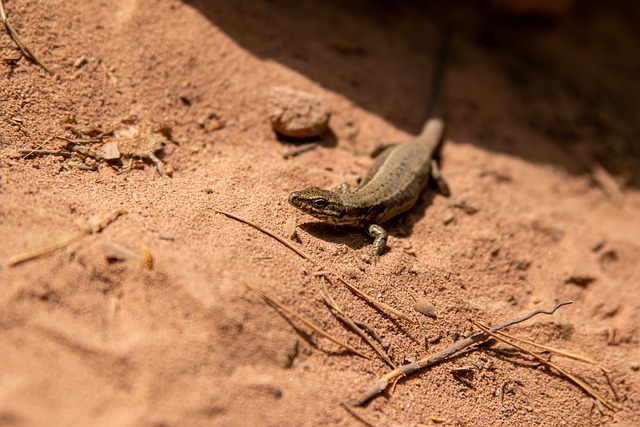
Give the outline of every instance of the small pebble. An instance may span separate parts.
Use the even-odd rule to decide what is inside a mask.
[[[119,159],[121,155],[119,150],[117,141],[111,141],[104,144],[103,143],[101,155],[105,160],[115,160]]]
[[[321,135],[327,130],[330,117],[330,113],[324,102],[318,97],[312,94],[302,91],[293,89],[289,87],[280,86],[272,88],[269,95],[268,104],[268,113],[273,129],[278,133],[285,136],[295,138],[306,138],[317,137]]]
[[[140,259],[141,265],[144,269],[150,270],[153,268],[154,262],[153,256],[151,250],[148,246],[144,245],[141,248],[141,255]]]
[[[414,310],[427,316],[435,319],[437,317],[436,310],[435,306],[428,301],[424,298],[420,298],[414,305]]]
[[[291,216],[289,216],[286,221],[285,226],[285,234],[290,240],[299,241],[296,230],[296,222],[295,217]]]
[[[88,61],[86,56],[84,55],[83,55],[75,61],[73,65],[74,68],[79,68],[86,64]]]
[[[341,270],[342,272],[347,278],[352,279],[357,279],[359,272],[359,270],[355,268],[351,267],[346,267]]]

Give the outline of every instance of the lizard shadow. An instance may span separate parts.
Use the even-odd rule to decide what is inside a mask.
[[[328,242],[341,245],[345,245],[354,250],[358,250],[371,244],[372,240],[368,235],[366,230],[351,226],[343,225],[334,225],[325,223],[319,221],[303,223],[298,226],[309,234],[318,239]]]

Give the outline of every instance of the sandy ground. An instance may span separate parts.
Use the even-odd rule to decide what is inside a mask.
[[[429,190],[411,212],[388,224],[390,249],[376,266],[367,262],[371,239],[357,230],[324,225],[287,205],[287,194],[310,184],[329,188],[343,181],[355,183],[372,162],[367,154],[380,144],[405,141],[422,127],[439,30],[439,7],[418,2],[108,0],[102,1],[6,0],[9,21],[53,75],[24,58],[4,30],[0,37],[0,261],[67,239],[114,210],[127,211],[105,228],[46,256],[0,270],[0,426],[363,425],[340,404],[354,401],[390,368],[330,313],[321,297],[322,285],[315,266],[258,231],[213,211],[227,210],[283,235],[287,218],[296,218],[301,248],[325,267],[339,271],[370,295],[420,320],[407,323],[378,311],[332,280],[327,289],[348,315],[375,328],[389,346],[391,361],[402,365],[442,349],[473,331],[469,318],[495,325],[568,299],[574,302],[551,316],[540,316],[510,329],[515,335],[596,359],[609,370],[554,356],[553,360],[593,386],[616,406],[610,411],[570,381],[524,354],[495,343],[401,380],[394,390],[353,411],[371,425],[631,426],[640,424],[640,266],[640,194],[638,190],[639,8],[631,2],[581,2],[555,25],[503,22],[474,2],[461,3],[452,16],[456,26],[447,73],[448,136],[442,152],[442,170],[458,200],[477,209],[475,215],[457,209],[455,221],[444,224],[451,212],[446,199]],[[267,95],[276,85],[286,85],[321,96],[333,112],[329,132],[315,149],[287,159],[282,156],[297,145],[275,137],[267,118]],[[368,360],[348,353],[289,316],[280,314],[244,286],[258,287],[369,356]],[[83,158],[82,148],[104,153],[104,141],[117,141],[120,153],[111,162]],[[413,312],[414,303],[423,297],[436,308],[435,319]],[[602,185],[609,176],[622,188],[622,196]],[[165,164],[162,177],[148,155],[152,151]]]

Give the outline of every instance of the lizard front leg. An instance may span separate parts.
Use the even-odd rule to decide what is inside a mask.
[[[380,255],[381,255],[385,248],[388,236],[387,232],[380,226],[375,224],[371,224],[368,228],[368,232],[370,236],[374,238],[374,241],[372,250],[371,263],[376,264],[379,260]]]

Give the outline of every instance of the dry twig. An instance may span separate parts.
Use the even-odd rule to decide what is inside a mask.
[[[272,298],[262,291],[250,285],[244,284],[247,288],[261,297],[269,304],[286,313],[298,319],[320,335],[323,336],[341,347],[355,354],[368,359],[368,358],[365,354],[342,342],[325,331],[313,322],[289,307],[288,307]]]
[[[20,150],[21,154],[24,154],[23,159],[42,149],[42,147],[52,140],[58,137],[58,136],[59,135],[55,134],[46,139],[39,145],[34,149],[30,151],[28,150]],[[24,152],[27,151],[29,152]]]
[[[586,363],[599,366],[599,362],[581,355],[574,354],[564,350],[551,347],[536,343],[532,341],[511,335],[504,332],[500,332],[500,335],[516,341],[522,342],[549,352],[565,357]],[[610,372],[605,368],[601,366],[599,367],[605,372]]]
[[[320,264],[304,252],[296,247],[287,240],[264,228],[248,220],[231,213],[215,208],[216,212],[224,215],[235,220],[246,224],[277,240],[303,258],[309,261],[317,267],[319,268],[323,268]],[[353,292],[359,296],[380,309],[388,312],[407,321],[412,322],[412,319],[400,311],[371,297],[339,275],[339,274],[334,271],[329,270],[340,282]]]
[[[50,155],[66,157],[68,158],[73,156],[73,153],[63,149],[59,150],[35,149],[22,149],[17,152],[23,157],[21,158],[25,159],[31,156],[45,156]]]
[[[382,346],[382,348],[386,350],[390,345],[389,341],[386,341],[382,339],[382,338],[376,331],[373,327],[365,322],[359,321],[354,321],[355,324],[360,328],[366,330],[369,335]]]
[[[53,75],[54,73],[41,62],[33,53],[22,41],[17,32],[12,25],[8,19],[5,11],[4,6],[3,0],[0,0],[0,18],[5,26],[10,36],[18,46],[26,57],[44,69],[48,74]]]
[[[4,262],[4,267],[10,267],[44,255],[49,254],[57,250],[62,249],[73,243],[78,241],[89,235],[100,232],[121,215],[127,212],[123,210],[117,210],[93,222],[84,229],[72,236],[62,240],[49,246],[32,251],[14,256]]]
[[[354,332],[362,338],[370,347],[374,349],[381,359],[391,367],[396,369],[396,367],[382,347],[374,341],[360,329],[352,319],[345,314],[328,292],[326,285],[326,278],[322,276],[324,291],[322,296],[326,304],[331,308],[334,315],[349,327]]]
[[[487,340],[491,335],[483,331],[474,334],[463,340],[459,341],[448,347],[434,354],[395,369],[379,378],[367,392],[358,400],[354,404],[354,406],[361,406],[380,394],[387,389],[390,383],[395,384],[399,379],[422,369],[443,361],[470,346]],[[569,300],[558,304],[550,310],[545,310],[539,309],[521,318],[500,325],[491,329],[490,332],[495,332],[499,330],[527,320],[539,314],[545,314],[552,315],[560,307],[571,303]]]
[[[599,401],[612,411],[615,407],[614,404],[587,383],[559,366],[545,359],[525,348],[508,340],[505,335],[500,332],[489,329],[487,326],[479,322],[474,321],[473,324],[477,327],[481,329],[484,333],[533,357],[540,362],[549,367],[554,369],[577,385],[594,398]]]

